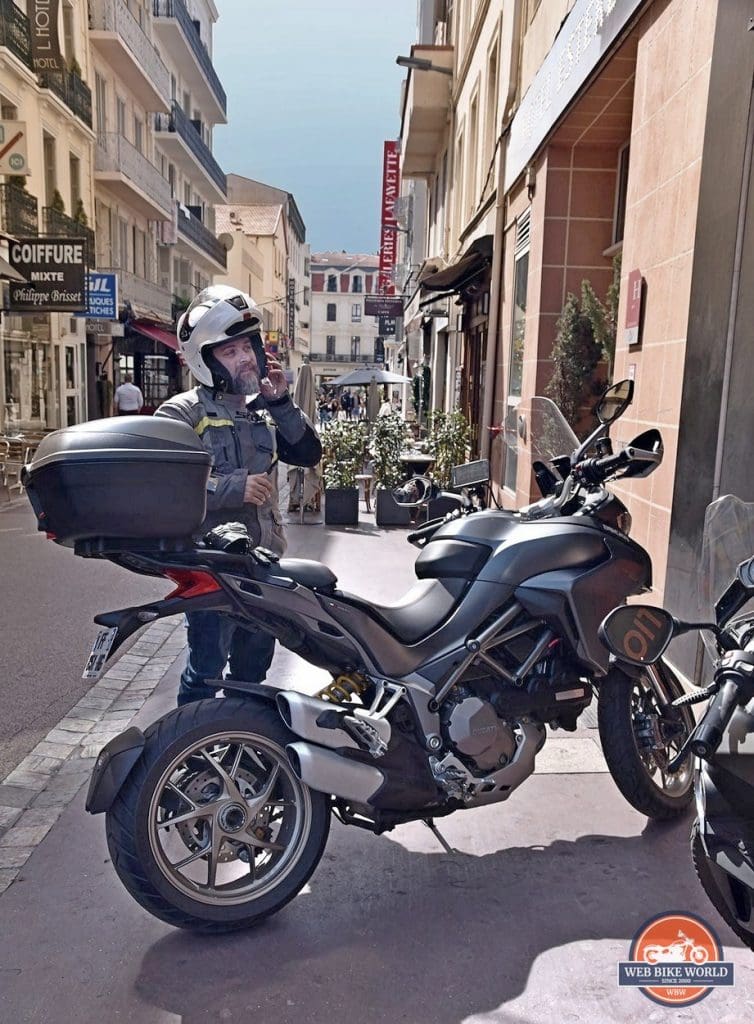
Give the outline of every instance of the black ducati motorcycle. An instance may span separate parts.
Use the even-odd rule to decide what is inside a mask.
[[[614,453],[608,427],[632,401],[633,385],[627,381],[608,389],[595,409],[601,424],[580,446],[553,404],[539,399],[530,410],[530,435],[542,500],[517,511],[463,509],[415,531],[417,584],[396,604],[378,607],[341,588],[333,572],[320,562],[271,555],[210,534],[200,544],[190,539],[203,520],[209,457],[189,427],[169,420],[125,417],[66,428],[43,441],[24,476],[42,530],[83,557],[108,559],[131,571],[169,578],[177,587],[162,601],[96,616],[106,631],[95,644],[93,674],[144,623],[191,610],[211,609],[266,630],[308,662],[332,672],[333,683],[315,695],[225,678],[223,698],[203,701],[170,712],[143,732],[130,727],[103,749],[95,765],[87,801],[90,813],[104,812],[114,868],[130,893],[151,913],[175,926],[219,932],[248,926],[281,908],[301,890],[323,854],[331,816],[377,833],[420,819],[436,831],[433,820],[450,813],[506,800],[531,774],[550,727],[574,730],[580,713],[597,697],[599,731],[608,767],[620,790],[636,809],[655,819],[682,814],[692,797],[692,769],[667,770],[695,723],[687,708],[673,705],[684,690],[662,659],[630,675],[611,662],[596,633],[608,611],[651,586],[651,559],[628,535],[631,516],[604,485],[610,478],[647,476],[662,461],[662,437],[651,429]]]
[[[673,701],[676,707],[709,702],[697,725],[668,767],[669,772],[684,771],[691,757],[695,762],[696,816],[691,833],[691,853],[698,879],[718,913],[749,948],[754,949],[754,610],[741,611],[754,597],[754,506],[731,496],[724,496],[707,507],[700,578],[705,591],[698,606],[706,621],[691,623],[678,620],[661,608],[638,605],[616,609],[604,620],[599,633],[617,660],[630,671],[641,673],[660,658],[673,638],[691,631],[702,631],[709,655],[709,684]]]

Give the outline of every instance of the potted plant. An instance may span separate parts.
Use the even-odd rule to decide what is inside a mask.
[[[451,469],[466,462],[471,438],[471,430],[468,422],[462,412],[456,410],[449,412],[434,410],[431,415],[428,443],[429,451],[434,457],[432,476],[435,483],[443,490],[451,487]],[[439,517],[457,508],[457,503],[441,497],[429,502],[427,513],[428,519]]]
[[[331,525],[358,525],[358,491],[356,476],[361,470],[364,460],[367,438],[363,424],[355,421],[343,421],[333,420],[323,427],[321,437],[323,452],[323,474],[325,490],[325,523]]]
[[[399,457],[408,444],[408,427],[400,415],[394,413],[389,415],[377,417],[372,426],[369,449],[373,460],[374,476],[377,488],[375,513],[377,526],[408,525],[410,521],[410,509],[396,504],[390,491],[402,481],[405,469]]]

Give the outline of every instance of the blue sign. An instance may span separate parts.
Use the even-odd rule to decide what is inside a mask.
[[[87,274],[87,307],[85,317],[92,319],[99,319],[118,320],[118,291],[116,274],[91,272]]]

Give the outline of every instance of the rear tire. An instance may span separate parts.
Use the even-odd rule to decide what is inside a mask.
[[[699,830],[699,824],[697,819],[692,827],[691,836],[691,853],[694,866],[698,879],[708,898],[720,916],[730,928],[744,943],[749,948],[754,950],[754,936],[742,928],[733,916],[723,899],[716,885],[707,860]]]
[[[197,701],[169,713],[146,730],[144,751],[120,791],[106,818],[108,844],[116,871],[128,891],[148,912],[174,926],[215,933],[247,928],[279,910],[297,894],[311,876],[325,848],[330,822],[329,797],[309,789],[295,777],[285,754],[285,745],[293,740],[275,708],[262,700],[228,698]]]
[[[615,667],[600,684],[598,706],[598,722],[601,745],[611,775],[622,795],[639,812],[654,820],[669,820],[685,813],[693,798],[693,761],[692,757],[674,774],[667,773],[664,766],[678,751],[694,726],[694,719],[688,707],[673,709],[672,716],[660,716],[659,704],[652,681],[646,673],[631,678]],[[671,701],[684,693],[679,682],[668,672],[667,687]]]

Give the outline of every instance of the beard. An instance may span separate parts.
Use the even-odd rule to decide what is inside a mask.
[[[247,367],[240,370],[231,378],[232,388],[232,393],[244,395],[250,395],[258,393],[260,389],[260,380],[256,369],[252,367]]]

